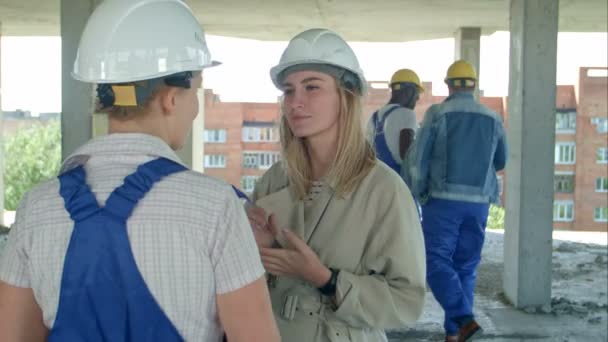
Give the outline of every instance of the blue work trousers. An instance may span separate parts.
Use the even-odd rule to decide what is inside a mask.
[[[445,312],[444,328],[448,335],[455,335],[463,323],[473,318],[473,295],[477,273],[476,269],[480,261],[489,209],[489,204],[439,199],[431,198],[422,208],[422,223],[425,240],[427,263],[427,281],[434,296]]]

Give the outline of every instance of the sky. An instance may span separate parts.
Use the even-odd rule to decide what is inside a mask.
[[[2,37],[0,41],[1,47],[1,60],[2,110],[9,111],[20,109],[35,112],[61,112],[61,42],[59,37]],[[211,89],[225,102],[275,102],[279,93],[274,87],[269,77],[269,69],[277,63],[288,42],[269,42],[208,35],[207,39],[209,48],[214,59],[221,61],[222,65],[205,71],[204,87]],[[444,95],[448,92],[442,82],[447,68],[453,60],[454,39],[443,39],[398,43],[372,43],[350,42],[369,81],[387,81],[396,69],[409,68],[415,70],[423,81],[433,81],[433,94]],[[576,84],[578,77],[578,68],[582,66],[604,67],[608,66],[608,33],[560,33],[558,37],[557,84]],[[481,37],[480,87],[486,96],[506,96],[508,92],[509,64],[509,32],[500,31],[488,36]]]

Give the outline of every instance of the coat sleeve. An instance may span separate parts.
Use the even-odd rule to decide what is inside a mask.
[[[496,151],[494,157],[493,163],[496,171],[500,171],[504,169],[506,164],[508,152],[508,147],[506,135],[502,122],[498,122],[498,139]]]
[[[371,327],[384,329],[401,327],[418,319],[422,312],[425,294],[425,279],[426,267],[423,237],[416,207],[406,186],[401,181],[399,186],[386,187],[377,193],[378,197],[374,201],[378,204],[376,218],[363,257],[362,276],[341,270],[338,279],[336,297],[336,316],[351,326],[361,328]]]

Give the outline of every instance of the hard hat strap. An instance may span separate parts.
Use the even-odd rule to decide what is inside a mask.
[[[164,83],[169,86],[185,88],[185,89],[189,89],[191,86],[191,81],[193,77],[193,73],[190,71],[186,71],[188,72],[183,72],[176,74],[170,75],[164,78]]]
[[[447,84],[452,87],[455,88],[470,88],[475,87],[476,81],[475,79],[469,78],[456,78],[452,79],[447,79]]]
[[[134,107],[145,103],[159,87],[163,83],[168,86],[177,87],[188,89],[191,87],[191,81],[194,74],[190,71],[174,74],[166,77],[128,83],[118,84],[98,84],[97,89],[97,94],[99,101],[100,110],[115,106]]]
[[[410,82],[394,82],[396,83],[392,83],[390,86],[392,90],[399,90],[410,87],[414,87],[414,88],[418,89],[418,85],[416,83]]]
[[[341,67],[328,64],[316,63],[305,63],[292,66],[286,69],[279,74],[278,78],[282,84],[289,74],[300,71],[314,71],[323,73],[334,77],[340,84],[340,85],[349,90],[361,93],[361,85],[358,77],[355,73]]]

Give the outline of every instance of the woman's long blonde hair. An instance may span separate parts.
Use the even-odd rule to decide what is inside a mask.
[[[365,139],[362,122],[362,96],[339,85],[337,89],[339,97],[338,134],[336,155],[327,175],[328,182],[333,185],[337,196],[342,197],[355,189],[369,172],[375,163],[375,153],[369,142]],[[307,151],[305,139],[295,137],[288,125],[285,115],[285,108],[281,106],[282,113],[280,121],[280,134],[282,158],[289,180],[290,185],[295,191],[300,199],[304,198],[310,189],[313,181],[313,176],[311,162]]]

